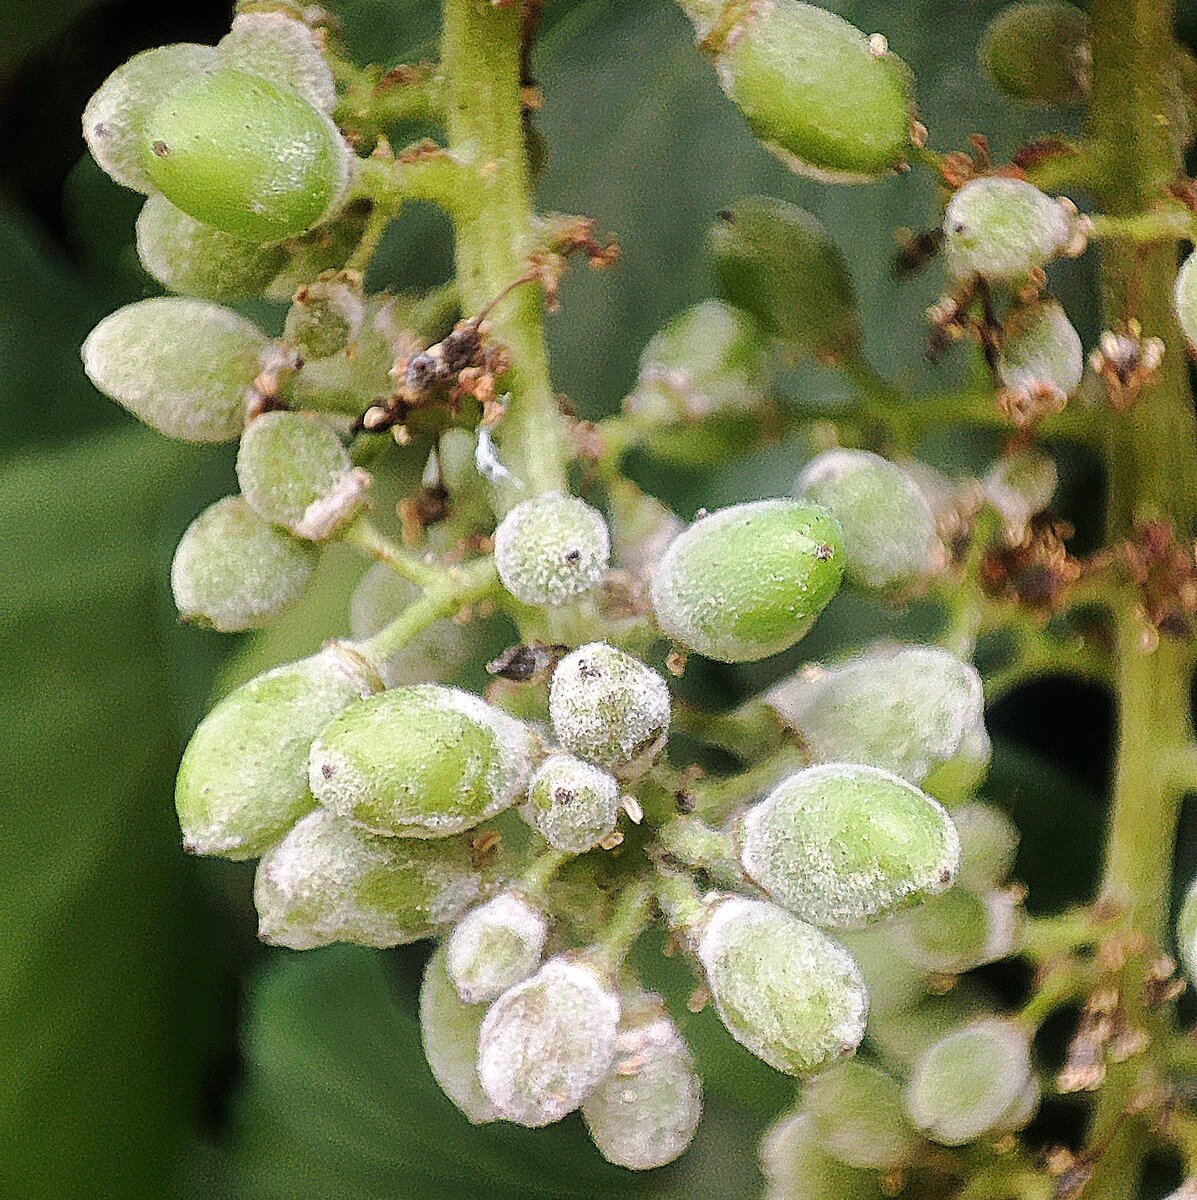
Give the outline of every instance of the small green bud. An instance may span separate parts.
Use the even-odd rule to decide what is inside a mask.
[[[292,88],[242,70],[224,67],[198,74],[171,92],[146,120],[143,137],[145,169],[156,188],[184,212],[229,234],[259,243],[276,242],[293,237],[328,219],[341,203],[347,187],[352,155],[331,119]]]
[[[829,509],[841,528],[845,572],[863,588],[887,589],[918,584],[934,572],[941,554],[936,519],[920,489],[900,468],[877,455],[862,450],[834,449],[819,454],[806,467],[796,482],[794,494]]]
[[[765,1200],[883,1200],[880,1174],[850,1167],[828,1154],[809,1114],[800,1108],[797,1112],[782,1118],[767,1131],[760,1148],[762,1170],[766,1180]]]
[[[98,324],[81,347],[84,367],[93,384],[148,425],[168,436],[194,442],[222,442],[234,439],[243,428],[249,388],[258,371],[267,340],[256,327],[232,311],[196,300],[166,297],[142,301],[117,310]]]
[[[650,1170],[674,1161],[689,1147],[702,1115],[702,1087],[691,1052],[657,997],[646,997],[636,1005],[635,1011],[625,1019],[616,1043],[614,1064],[608,1076],[582,1106],[582,1115],[595,1145],[608,1161],[632,1170]]]
[[[766,0],[748,5],[728,5],[713,29],[698,21],[699,38],[712,55],[723,90],[739,106],[755,136],[799,173],[834,182],[858,182],[880,177],[903,166],[910,141],[911,106],[906,69],[889,53],[882,37],[868,37],[838,15],[795,0]]]
[[[198,726],[181,760],[176,787],[176,806],[186,848],[193,853],[239,859],[258,857],[316,805],[306,781],[309,745],[329,720],[347,705],[375,690],[361,663],[335,645],[317,654],[259,675],[223,698]]]
[[[1011,1132],[1027,1124],[1037,1106],[1038,1088],[1032,1074],[1028,1034],[1011,1024],[997,1020],[983,1020],[947,1036],[927,1048],[916,1064],[906,1095],[907,1109],[916,1126],[937,1142],[952,1146],[967,1144],[984,1136]]]
[[[1021,912],[1015,894],[1005,890],[959,885],[943,895],[935,898],[906,916],[896,930],[903,951],[910,961],[925,970],[943,974],[957,974],[1006,957],[1014,951],[1021,933]]]
[[[393,689],[355,703],[331,721],[312,746],[308,773],[313,793],[324,807],[377,833],[402,837],[439,838],[463,832],[509,808],[524,793],[533,745],[523,724],[470,693],[434,684]]]
[[[998,360],[997,373],[1005,389],[1030,401],[1049,399],[1061,406],[1080,384],[1084,370],[1084,354],[1080,337],[1058,302],[1049,300],[1019,310],[1008,322]]]
[[[754,661],[780,652],[800,641],[838,589],[843,571],[840,528],[824,508],[785,499],[771,499],[728,507],[695,522],[669,546],[654,575],[651,587],[652,606],[662,631],[682,645],[715,660],[727,662]]]
[[[254,12],[235,15],[229,33],[217,45],[216,52],[220,65],[248,71],[293,88],[319,109],[330,113],[336,101],[336,89],[333,76],[312,29],[301,21],[281,12]]]
[[[217,501],[191,523],[177,547],[171,570],[171,583],[180,618],[223,632],[233,632],[264,627],[303,593],[318,561],[313,549],[261,519],[239,495]]]
[[[703,967],[716,1010],[730,1034],[750,1051],[778,1070],[793,1075],[819,1070],[853,1053],[864,1035],[869,1000],[852,956],[823,933],[766,902],[737,896],[724,896],[714,901],[693,931],[695,953]]]
[[[242,437],[236,465],[238,480],[247,503],[263,519],[286,529],[299,538],[316,541],[326,540],[346,524],[359,510],[371,478],[366,472],[354,468],[348,452],[333,430],[315,413],[267,412],[251,421]]]
[[[455,927],[447,942],[446,968],[462,1001],[471,1005],[493,1001],[507,990],[530,976],[540,966],[548,930],[545,914],[516,891],[508,890],[500,893],[468,913]]]
[[[1178,918],[1176,932],[1179,958],[1190,980],[1197,981],[1197,880],[1188,887]]]
[[[802,1089],[802,1104],[820,1141],[829,1154],[850,1166],[881,1171],[892,1171],[902,1166],[917,1147],[918,1137],[907,1116],[899,1083],[885,1071],[859,1060],[851,1060],[813,1077]]]
[[[1047,453],[1034,449],[1018,451],[999,460],[987,474],[982,482],[985,499],[1001,514],[1010,533],[1019,537],[1025,532],[1032,518],[1046,509],[1050,503],[1058,485],[1058,473],[1055,462]]]
[[[478,1043],[480,1076],[484,1092],[503,1118],[535,1128],[552,1123],[580,1107],[607,1075],[614,1059],[621,1003],[607,982],[587,962],[560,956],[549,960],[535,975],[505,992],[491,1007],[482,1024]]]
[[[468,838],[425,841],[379,837],[320,808],[305,817],[260,862],[255,881],[255,904],[260,918],[259,937],[266,943],[304,950],[340,941],[385,948],[422,939],[455,919],[479,895],[482,879],[474,866]]]
[[[668,687],[660,675],[631,655],[601,642],[587,644],[565,657],[557,666],[550,685],[550,712],[555,735],[570,753],[609,769],[657,755],[664,744],[670,724],[671,705]]]
[[[945,249],[949,266],[957,277],[978,275],[995,282],[1015,282],[1062,254],[1075,254],[1080,248],[1077,211],[1070,201],[1050,197],[1025,181],[999,175],[972,179],[955,192],[947,206],[944,223]]]
[[[134,56],[109,76],[87,104],[83,114],[83,133],[91,154],[103,170],[118,183],[148,195],[156,189],[146,172],[143,156],[143,133],[147,120],[164,96],[189,79],[214,65],[217,53],[211,46],[183,43],[149,49]]]
[[[1053,0],[1035,0],[1008,6],[995,16],[985,31],[980,48],[980,64],[1000,90],[1028,105],[1049,107],[1074,105],[1083,102],[1089,91],[1090,64],[1089,21],[1086,13],[1072,4]]]
[[[462,1001],[448,973],[446,963],[446,946],[441,944],[426,964],[420,993],[419,1014],[424,1054],[437,1084],[458,1109],[475,1125],[498,1120],[498,1112],[482,1090],[477,1063],[478,1034],[487,1010],[484,1005],[469,1005]]]
[[[524,811],[528,821],[554,849],[568,853],[583,853],[602,842],[615,828],[619,811],[619,785],[613,776],[592,764],[566,755],[556,754],[547,759],[534,776],[529,788],[529,802]]]
[[[501,521],[494,535],[494,560],[503,586],[525,604],[556,606],[564,604],[591,590],[602,578],[609,566],[610,542],[607,524],[601,513],[579,498],[558,492],[547,492],[514,507]]]
[[[1185,336],[1191,346],[1197,346],[1197,252],[1193,252],[1186,258],[1177,275],[1174,292],[1174,304],[1175,314]]]
[[[984,723],[983,683],[975,668],[947,651],[929,646],[879,645],[843,662],[829,667],[810,666],[777,684],[765,698],[784,723],[799,734],[815,762],[853,762],[884,768],[949,803],[966,796],[983,777],[992,749]]]
[[[727,299],[751,315],[769,335],[824,360],[847,356],[860,341],[855,292],[848,266],[827,229],[815,216],[788,202],[770,197],[747,197],[725,210],[710,232],[710,245],[719,286]]]
[[[981,802],[972,802],[953,810],[952,816],[961,844],[960,881],[974,888],[984,889],[1000,887],[1007,881],[1013,868],[1019,844],[1019,831],[1011,819],[997,807]]]
[[[357,340],[365,324],[366,309],[359,278],[356,282],[341,275],[332,274],[318,279],[298,290],[286,319],[284,337],[288,344],[295,347],[305,360],[328,358],[343,351]]]

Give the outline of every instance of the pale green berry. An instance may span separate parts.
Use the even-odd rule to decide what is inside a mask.
[[[287,251],[281,246],[260,246],[244,241],[198,221],[175,207],[164,197],[155,195],[148,198],[138,218],[136,229],[138,255],[145,270],[167,289],[181,295],[216,301],[234,301],[260,295],[283,268],[287,260]]]
[[[741,199],[721,213],[710,233],[710,246],[720,290],[730,302],[749,313],[768,334],[782,342],[821,358],[836,359],[848,355],[860,341],[855,292],[848,266],[826,227],[813,215],[789,202],[770,197],[754,196]]]
[[[1197,981],[1197,880],[1189,886],[1179,914],[1176,930],[1179,958],[1190,980]]]
[[[1175,314],[1185,336],[1191,345],[1197,345],[1197,251],[1186,258],[1177,275],[1174,292],[1174,304]]]
[[[732,506],[698,520],[670,544],[654,574],[651,587],[653,609],[661,630],[682,645],[715,660],[727,662],[753,661],[784,651],[802,638],[838,590],[843,570],[841,532],[835,519],[820,507],[784,499],[772,499]]]
[[[1015,896],[1006,890],[959,885],[942,895],[933,899],[904,917],[897,931],[903,951],[910,961],[925,970],[945,974],[957,974],[1006,957],[1015,950],[1021,934],[1022,914]]]
[[[949,1146],[963,1145],[986,1136],[1012,1132],[1028,1122],[1037,1104],[1038,1091],[1031,1065],[1028,1033],[1012,1024],[996,1020],[982,1020],[949,1035],[930,1046],[917,1061],[906,1094],[908,1112],[915,1125],[933,1140]]]
[[[797,1075],[821,1069],[853,1053],[863,1037],[869,1004],[860,973],[848,952],[824,934],[767,902],[737,896],[716,898],[692,932],[693,943],[718,1014],[732,1036],[750,1051],[781,1072]]]
[[[134,56],[109,76],[87,104],[83,114],[83,132],[90,152],[104,171],[121,185],[151,195],[155,188],[146,171],[143,154],[143,131],[150,115],[164,97],[185,81],[214,65],[217,52],[210,46],[183,43],[149,49]]]
[[[143,139],[145,168],[155,187],[182,211],[229,234],[262,244],[291,238],[328,219],[341,204],[348,184],[352,154],[330,118],[292,88],[243,70],[225,67],[200,73],[171,92],[145,121]]]
[[[854,930],[838,930],[836,936],[854,958],[864,979],[870,1003],[870,1031],[878,1018],[910,1009],[924,997],[926,990],[926,972],[910,962],[903,952],[893,921],[882,921]]]
[[[1036,106],[1065,106],[1081,103],[1088,95],[1090,70],[1089,20],[1085,11],[1061,0],[1033,0],[1028,3],[1012,4],[997,14],[986,29],[980,48],[980,61],[992,80],[1002,91],[1026,104]]]
[[[571,754],[610,769],[655,756],[663,746],[670,725],[671,705],[668,687],[660,675],[634,657],[603,642],[587,644],[565,657],[555,669],[550,686],[550,713],[556,737]]]
[[[509,988],[529,977],[540,966],[549,926],[544,912],[515,890],[505,890],[469,912],[455,927],[446,944],[446,968],[461,999],[471,1005],[493,1001]]]
[[[851,579],[862,587],[884,590],[917,584],[930,576],[936,568],[941,553],[936,519],[920,489],[900,468],[877,455],[862,450],[834,449],[821,453],[808,464],[795,483],[794,494],[823,506],[832,513],[842,531],[844,570]]]
[[[1019,451],[999,460],[986,475],[982,483],[985,498],[1002,516],[1009,532],[1022,536],[1033,517],[1047,509],[1055,493],[1058,483],[1058,471],[1054,460],[1045,452],[1033,448]]]
[[[952,821],[940,805],[896,775],[873,767],[834,763],[809,767],[789,777],[739,819],[736,832],[740,860],[746,875],[779,905],[800,918],[824,927],[856,927],[879,915],[925,900],[950,888],[959,867],[960,846]]]
[[[1070,202],[1050,197],[1023,180],[993,175],[969,181],[955,192],[948,204],[944,222],[945,251],[950,268],[959,277],[978,275],[995,282],[1017,281],[1062,254],[1075,252],[1078,233],[1077,209]]]
[[[984,725],[984,698],[981,678],[973,666],[945,650],[927,646],[878,645],[844,662],[824,667],[812,665],[774,686],[765,699],[787,726],[799,734],[815,762],[853,762],[884,768],[949,803],[966,796],[983,776],[991,755],[990,741]]]
[[[305,360],[328,358],[343,351],[357,340],[364,327],[367,311],[359,280],[348,279],[343,275],[334,274],[317,280],[299,289],[286,319],[284,337],[288,344],[295,347]]]
[[[647,997],[637,1003],[632,1014],[626,1016],[616,1042],[614,1064],[606,1078],[582,1105],[582,1115],[595,1145],[608,1161],[632,1170],[650,1170],[674,1161],[689,1147],[702,1115],[702,1089],[692,1053],[657,997]]]
[[[321,808],[301,819],[285,838],[262,857],[255,880],[255,903],[259,916],[259,938],[270,944],[305,950],[339,941],[384,948],[420,940],[451,922],[480,895],[481,881],[468,839],[425,841],[379,837]]]
[[[326,540],[344,526],[361,508],[370,479],[366,472],[354,468],[348,452],[334,431],[314,413],[270,412],[256,417],[245,430],[237,458],[237,476],[246,502],[263,519],[286,529],[299,538],[316,541]]]
[[[558,492],[548,492],[515,506],[501,521],[494,535],[495,564],[504,587],[525,604],[556,606],[570,602],[594,588],[608,570],[610,551],[610,539],[607,524],[601,513],[581,499]]]
[[[892,1171],[902,1166],[916,1149],[919,1139],[906,1114],[901,1086],[892,1076],[877,1067],[859,1060],[850,1060],[818,1075],[805,1084],[802,1091],[802,1103],[822,1144],[831,1155],[850,1166],[881,1171]]]
[[[973,802],[952,810],[952,816],[961,844],[960,881],[974,888],[986,889],[999,887],[1007,881],[1013,868],[1019,844],[1019,831],[1009,816],[991,804]]]
[[[388,303],[367,302],[364,322],[355,342],[327,358],[307,360],[294,379],[292,390],[293,405],[298,408],[343,412],[358,417],[379,397],[391,394],[394,385],[389,373],[401,348],[403,334],[396,322],[393,307]]]
[[[228,309],[197,300],[166,297],[142,301],[117,310],[99,323],[82,346],[83,366],[94,385],[151,427],[168,436],[194,442],[230,441],[240,433],[244,422],[249,388],[258,372],[267,339],[253,324]]]
[[[636,486],[620,481],[611,488],[613,553],[617,565],[642,580],[649,581],[660,559],[669,545],[686,527],[680,518],[657,499],[640,491]]]
[[[313,793],[323,806],[378,833],[404,837],[440,838],[467,830],[507,809],[521,797],[528,778],[532,748],[530,737],[523,724],[470,693],[436,684],[393,689],[358,702],[333,719],[312,746],[308,773]]]
[[[375,686],[361,661],[335,645],[311,657],[271,670],[249,681],[222,699],[200,724],[190,740],[180,764],[175,793],[176,806],[186,848],[193,853],[239,859],[256,857],[280,839],[297,820],[316,807],[306,779],[310,743],[333,716],[353,701],[371,693]]]
[[[483,1090],[503,1118],[534,1128],[552,1123],[580,1107],[607,1075],[614,1059],[621,1009],[619,998],[601,974],[585,961],[560,956],[547,961],[536,974],[504,993],[490,1008],[482,1024],[478,1044],[478,1068]]]
[[[537,771],[529,787],[529,802],[524,810],[527,820],[554,849],[568,853],[582,853],[596,846],[614,830],[618,819],[620,790],[616,779],[602,768],[567,755],[557,754],[548,758]]]
[[[766,1132],[760,1147],[761,1166],[766,1182],[764,1200],[883,1200],[880,1174],[848,1166],[828,1153],[810,1115],[801,1109],[780,1119]]]
[[[1017,312],[1006,325],[997,368],[998,377],[1007,390],[1032,399],[1048,397],[1061,404],[1078,388],[1084,372],[1084,354],[1080,337],[1058,301],[1051,300],[1032,305]]]
[[[469,1005],[462,1001],[448,973],[446,963],[446,948],[443,943],[433,954],[425,968],[420,994],[419,1012],[422,1041],[425,1057],[439,1088],[474,1125],[498,1120],[498,1112],[482,1090],[477,1063],[478,1034],[487,1010],[485,1005]]]
[[[240,14],[234,17],[230,32],[217,44],[216,53],[221,66],[239,68],[290,86],[307,98],[313,105],[327,112],[332,110],[336,100],[335,81],[315,35],[310,27],[284,13],[267,11]]]
[[[835,14],[795,0],[766,0],[751,4],[728,5],[716,31],[699,22],[699,34],[709,48],[723,89],[742,111],[754,135],[796,171],[830,181],[851,182],[877,178],[902,167],[909,147],[911,112],[907,72],[888,51],[882,38],[870,38]]]

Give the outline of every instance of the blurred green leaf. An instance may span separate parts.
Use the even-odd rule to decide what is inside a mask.
[[[0,72],[64,31],[81,13],[97,4],[99,0],[6,0],[0,11]]]

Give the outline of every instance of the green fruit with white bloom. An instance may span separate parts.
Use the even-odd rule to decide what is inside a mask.
[[[174,797],[186,848],[193,853],[238,859],[255,858],[279,840],[298,819],[316,807],[306,779],[309,746],[321,729],[344,707],[378,687],[360,660],[335,645],[311,657],[271,670],[243,684],[217,704],[194,732],[179,767]]]
[[[1047,453],[1033,449],[1018,451],[999,460],[981,481],[985,498],[1002,515],[1007,528],[1017,541],[1023,536],[1032,518],[1047,509],[1056,491],[1059,477],[1055,462]]]
[[[344,351],[356,342],[364,327],[367,310],[359,281],[340,275],[332,275],[317,280],[299,289],[285,321],[284,340],[296,349],[305,361],[324,359]]]
[[[268,339],[253,324],[228,309],[194,299],[164,297],[137,302],[113,312],[96,326],[81,348],[84,367],[93,384],[149,426],[170,437],[192,442],[223,442],[236,438],[243,428],[250,385],[258,373]]]
[[[230,31],[217,45],[216,54],[221,66],[239,68],[292,87],[319,109],[330,112],[336,101],[336,88],[333,75],[312,29],[301,21],[281,12],[264,11],[237,14],[233,19]]]
[[[1022,911],[1013,892],[991,887],[974,887],[961,884],[933,899],[904,917],[895,932],[903,953],[911,962],[925,970],[943,974],[957,974],[1006,957],[1015,950],[1021,933]]]
[[[265,943],[303,950],[342,941],[384,949],[422,939],[454,920],[481,893],[482,879],[474,864],[468,839],[413,840],[379,837],[320,808],[301,819],[279,844],[264,854],[255,878],[255,903],[259,916],[259,936]]]
[[[1176,317],[1186,338],[1191,345],[1197,346],[1197,251],[1186,258],[1177,275],[1174,291],[1174,308]]]
[[[761,1166],[766,1182],[764,1200],[884,1200],[880,1174],[850,1167],[828,1153],[809,1113],[800,1107],[797,1111],[780,1119],[766,1132],[760,1147]]]
[[[739,819],[735,830],[740,860],[746,875],[773,900],[792,914],[822,927],[854,927],[899,908],[918,903],[951,887],[959,867],[960,845],[952,821],[940,805],[900,777],[873,767],[836,763],[809,767],[789,777]]]
[[[1090,69],[1090,33],[1088,16],[1083,10],[1061,0],[1035,0],[1010,5],[997,14],[987,27],[980,48],[980,62],[994,83],[1007,94],[1031,106],[1066,106],[1082,103],[1088,94]]]
[[[540,966],[548,931],[548,923],[544,912],[517,891],[507,889],[469,912],[455,927],[446,944],[446,968],[462,1001],[472,1005],[493,1001],[509,988],[529,977]]]
[[[618,817],[620,792],[618,781],[606,771],[590,763],[565,755],[557,754],[548,758],[535,774],[529,787],[527,804],[524,811],[527,820],[555,850],[570,853],[583,853],[597,845],[615,829]]]
[[[523,724],[468,692],[433,684],[393,689],[357,702],[332,720],[313,744],[309,762],[309,780],[314,795],[325,808],[379,834],[413,838],[440,838],[463,832],[509,808],[522,796],[530,768],[532,741]]]
[[[808,1115],[824,1147],[834,1157],[852,1167],[881,1171],[892,1171],[902,1166],[917,1148],[920,1140],[906,1113],[901,1086],[891,1075],[877,1067],[856,1059],[836,1066],[816,1076],[803,1086],[802,1109]]]
[[[838,589],[843,571],[842,535],[836,520],[823,508],[786,499],[773,499],[731,506],[696,521],[668,547],[653,577],[650,596],[660,629],[683,646],[720,662],[754,661],[780,652],[800,641]]]
[[[1048,396],[1062,403],[1079,387],[1084,371],[1084,353],[1080,337],[1059,302],[1049,300],[1019,310],[1006,325],[997,366],[998,378],[1008,390],[1034,398]]]
[[[1013,868],[1019,844],[1019,831],[1012,819],[995,806],[981,802],[971,802],[953,810],[952,817],[960,839],[961,849],[960,881],[970,886],[983,889],[999,887],[1007,881]]]

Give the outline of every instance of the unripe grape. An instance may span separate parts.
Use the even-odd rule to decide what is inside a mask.
[[[393,310],[389,305],[368,302],[364,322],[356,341],[328,358],[308,360],[295,377],[292,388],[292,404],[297,408],[342,412],[358,417],[378,397],[390,394],[394,385],[389,373],[400,350],[402,333],[396,326]]]
[[[554,849],[568,853],[582,853],[596,846],[614,830],[618,819],[620,790],[616,779],[603,769],[567,755],[557,754],[550,757],[537,771],[529,787],[529,801],[524,811],[529,822]]]
[[[368,217],[368,211],[362,206],[350,205],[339,212],[329,221],[299,238],[289,240],[284,244],[289,257],[285,266],[266,291],[267,298],[276,302],[290,304],[297,290],[310,284],[327,272],[342,270],[360,242]]]
[[[1007,177],[991,176],[971,180],[954,193],[947,207],[944,224],[945,250],[952,272],[961,278],[976,274],[996,282],[1017,281],[1058,256],[1073,251],[1079,228],[1075,207],[1069,202],[1052,198],[1025,181]]]
[[[235,15],[230,32],[217,44],[216,51],[221,66],[239,68],[292,87],[320,109],[330,113],[336,101],[336,89],[333,76],[312,29],[301,21],[281,12],[254,12]]]
[[[239,859],[258,857],[315,805],[306,779],[309,745],[329,720],[347,705],[375,689],[359,660],[334,645],[318,654],[259,675],[224,697],[199,725],[186,748],[178,772],[175,801],[185,846],[190,852]]]
[[[870,39],[838,15],[795,0],[766,0],[762,3],[738,6],[734,24],[724,18],[716,31],[699,24],[699,36],[711,50],[722,87],[741,110],[754,134],[796,171],[830,181],[852,182],[875,178],[900,168],[909,148],[910,101],[906,71],[885,48],[884,39]]]
[[[171,568],[172,591],[181,618],[225,633],[264,627],[302,594],[316,566],[317,555],[311,547],[266,522],[238,495],[215,502],[190,524],[178,545]]]
[[[1010,1132],[1027,1123],[1035,1110],[1038,1092],[1031,1068],[1029,1037],[1011,1023],[985,1019],[943,1038],[929,1047],[917,1061],[905,1098],[912,1121],[931,1139],[949,1146],[963,1145],[988,1135]]]
[[[595,1145],[608,1161],[633,1170],[650,1170],[674,1161],[690,1146],[702,1114],[702,1090],[694,1059],[680,1033],[656,996],[643,1000],[630,1018],[626,1018],[616,1042],[614,1064],[605,1080],[582,1106],[582,1115]]]
[[[869,1001],[860,974],[849,953],[823,933],[766,902],[737,896],[722,896],[712,904],[693,932],[695,953],[703,967],[715,1007],[727,1030],[748,1050],[779,1071],[795,1075],[817,1070],[853,1053],[864,1035]]]
[[[767,798],[750,808],[738,822],[736,836],[743,870],[772,900],[796,916],[823,927],[855,927],[882,913],[917,903],[950,888],[959,867],[960,845],[953,823],[941,806],[898,776],[872,767],[836,763],[809,767],[785,779]]]
[[[1189,886],[1179,913],[1176,930],[1179,958],[1190,979],[1197,982],[1197,880]]]
[[[199,74],[172,91],[146,120],[143,137],[146,170],[156,188],[184,212],[229,234],[260,243],[281,241],[300,234],[327,219],[341,202],[347,186],[352,155],[330,118],[291,87],[242,70],[225,67]]]
[[[357,340],[364,326],[367,312],[359,281],[355,283],[344,276],[334,274],[319,279],[299,289],[286,319],[284,337],[288,344],[294,346],[305,360],[323,359],[342,352]]]
[[[321,808],[301,819],[285,838],[262,857],[255,880],[255,904],[260,918],[259,937],[266,943],[304,950],[339,941],[384,948],[419,940],[454,920],[478,896],[482,883],[467,839],[414,840],[379,837]]]
[[[109,315],[96,326],[82,346],[83,366],[94,385],[151,427],[168,436],[195,442],[223,442],[238,436],[244,423],[248,390],[258,371],[267,340],[254,325],[228,309],[196,300],[166,297],[133,303]]]
[[[855,292],[847,264],[827,229],[814,215],[781,199],[757,196],[741,199],[721,213],[710,234],[710,245],[718,283],[728,301],[749,313],[771,337],[817,357],[834,359],[848,354],[859,341]]]
[[[984,726],[984,699],[981,679],[975,668],[947,651],[929,646],[879,645],[841,663],[825,667],[811,666],[775,686],[765,698],[786,724],[799,734],[815,762],[853,762],[884,768],[949,803],[966,796],[984,774],[990,755],[990,742]]]
[[[550,713],[556,737],[570,753],[606,768],[614,768],[657,754],[663,745],[670,725],[671,705],[668,687],[660,675],[634,657],[603,642],[586,644],[565,657],[555,669],[550,686]]]
[[[505,992],[491,1007],[483,1021],[478,1042],[480,1079],[485,1093],[503,1118],[535,1128],[555,1122],[578,1108],[606,1077],[614,1059],[621,1005],[616,994],[595,968],[584,961],[560,956],[546,962],[535,975]]]
[[[842,531],[844,571],[857,583],[866,588],[887,589],[915,584],[927,578],[935,569],[940,548],[936,520],[920,489],[901,469],[877,455],[862,450],[834,449],[822,453],[808,464],[796,482],[794,493],[829,509]]]
[[[522,794],[528,777],[532,745],[524,725],[470,693],[433,684],[393,689],[353,704],[330,722],[312,746],[308,771],[313,794],[324,807],[377,833],[403,837],[440,838],[466,830],[510,807]]]
[[[609,565],[610,539],[607,524],[601,513],[581,499],[558,492],[547,492],[515,506],[501,521],[494,535],[495,563],[503,586],[525,604],[559,606],[587,593],[601,580]]]
[[[423,1048],[427,1062],[439,1087],[460,1111],[475,1125],[498,1119],[498,1112],[482,1090],[477,1063],[478,1034],[487,1010],[484,1005],[469,1005],[462,1001],[446,969],[446,946],[442,943],[429,960],[425,968],[420,994],[419,1012]]]
[[[980,48],[980,62],[992,80],[1002,91],[1026,104],[1036,106],[1061,106],[1081,103],[1088,94],[1090,70],[1089,20],[1086,13],[1072,4],[1051,0],[1034,0],[1008,6],[995,16],[986,29]]]
[[[242,438],[236,465],[238,479],[245,501],[262,519],[284,527],[297,537],[317,541],[329,538],[359,511],[370,479],[369,474],[354,468],[348,452],[333,430],[315,414],[279,411],[262,414],[249,423]]]
[[[531,975],[540,966],[548,930],[546,915],[516,891],[506,890],[469,912],[455,927],[446,944],[446,967],[461,1000],[472,1005],[493,1001],[508,989]]]
[[[83,133],[90,151],[98,164],[109,176],[124,186],[151,195],[156,190],[145,169],[143,133],[148,118],[163,98],[182,83],[214,65],[217,53],[211,46],[183,43],[149,49],[136,55],[111,74],[92,97],[83,113]]]
[[[1002,515],[1008,530],[1020,536],[1024,533],[1032,517],[1045,510],[1051,502],[1058,483],[1058,473],[1055,462],[1047,453],[1034,449],[1019,451],[999,460],[983,479],[983,489],[986,500]]]
[[[959,885],[943,895],[933,899],[904,918],[897,930],[903,950],[910,961],[926,970],[948,974],[957,974],[1005,957],[1015,949],[1021,930],[1021,912],[1015,896],[1009,891],[990,888],[976,889]]]
[[[1084,371],[1084,355],[1080,336],[1069,320],[1062,306],[1056,301],[1045,301],[1018,311],[1007,324],[998,360],[997,372],[1000,380],[1007,389],[1033,397],[1048,395],[1062,403],[1079,387]]]
[[[630,484],[628,492],[621,492],[618,486],[611,489],[611,499],[613,510],[612,533],[614,557],[618,566],[645,581],[649,581],[667,547],[686,527],[680,518],[654,497],[642,492]]]
[[[653,576],[651,591],[653,609],[662,631],[681,644],[719,662],[754,661],[780,652],[800,641],[838,589],[843,571],[841,532],[836,521],[822,508],[785,499],[771,499],[728,507],[695,522],[669,546]]]
[[[972,802],[953,810],[952,817],[960,839],[961,851],[960,881],[969,886],[982,889],[999,887],[1006,882],[1013,868],[1019,842],[1019,832],[1012,820],[998,808],[982,802]]]
[[[859,1060],[851,1060],[816,1076],[803,1086],[802,1104],[824,1148],[840,1161],[857,1168],[890,1171],[902,1166],[918,1144],[918,1137],[907,1116],[899,1083],[885,1071]]]
[[[1183,332],[1190,345],[1197,345],[1197,252],[1193,252],[1186,258],[1177,275],[1174,292],[1174,304],[1175,314]]]
[[[762,1141],[760,1150],[762,1170],[766,1180],[764,1200],[883,1200],[880,1175],[846,1165],[828,1154],[809,1114],[800,1108],[797,1112],[782,1118],[769,1128]]]

